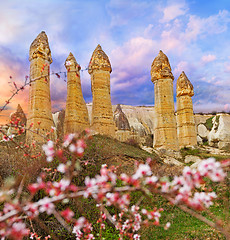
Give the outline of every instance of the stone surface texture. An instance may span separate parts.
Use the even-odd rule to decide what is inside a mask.
[[[205,125],[203,124],[199,124],[197,128],[198,133],[198,137],[199,136],[202,138],[207,138],[209,134],[209,132]]]
[[[81,68],[79,64],[77,63],[75,58],[72,53],[70,53],[65,62],[65,66],[67,70],[67,96],[65,113],[64,128],[64,135],[71,133],[80,132],[90,127],[89,120],[88,112],[85,101],[83,97],[81,85],[80,74],[80,70]]]
[[[155,114],[154,107],[150,106],[139,106],[121,105],[122,110],[126,116],[128,120],[130,126],[131,132],[131,136],[129,137],[134,139],[139,143],[144,144],[146,140],[146,137],[153,136],[154,129],[155,123]],[[92,103],[88,103],[87,106],[90,118],[91,120],[92,112]],[[112,107],[113,111],[114,113],[115,111],[117,106],[113,105]],[[122,132],[122,130],[116,130],[118,131]]]
[[[30,47],[29,57],[30,63],[30,77],[31,85],[29,91],[29,98],[28,111],[27,126],[31,131],[27,130],[26,135],[26,141],[29,145],[34,141],[41,143],[45,142],[45,139],[40,135],[46,136],[46,132],[50,132],[52,126],[54,126],[51,109],[50,88],[50,82],[49,69],[51,62],[52,64],[51,52],[50,50],[47,36],[43,30],[32,43]],[[53,139],[56,137],[54,135],[50,135],[50,138]]]
[[[129,122],[126,116],[122,110],[121,106],[122,105],[118,104],[114,112],[114,121],[116,126],[116,130],[115,134],[117,139],[124,142],[131,138],[131,129],[129,123]]]
[[[179,148],[178,143],[176,123],[176,119],[174,110],[173,87],[173,82],[174,78],[171,72],[171,67],[168,59],[166,55],[161,51],[160,51],[158,55],[154,60],[151,67],[151,79],[154,84],[155,102],[156,124],[154,131],[154,142],[153,144],[155,148],[162,148],[176,150],[176,152]]]
[[[63,142],[64,138],[64,127],[65,113],[65,109],[62,110],[57,112],[56,112],[52,114],[56,129],[56,133],[57,137],[60,141],[61,142]]]
[[[198,161],[199,163],[201,159],[201,158],[197,156],[192,155],[189,155],[185,156],[185,163],[187,163],[194,162],[194,163]]]
[[[213,123],[213,126],[208,136],[208,139],[209,143],[211,146],[216,144],[218,148],[222,149],[226,149],[230,150],[230,115],[224,114],[218,114],[212,119]]]
[[[122,105],[118,104],[114,112],[114,118],[115,124],[118,130],[128,130],[130,131],[131,129],[129,123],[129,122],[126,116],[122,110],[121,106]]]
[[[113,118],[110,90],[110,74],[112,71],[111,65],[108,57],[102,49],[100,45],[98,45],[93,53],[88,67],[88,71],[91,76],[91,85],[93,101],[92,106],[92,112],[91,129],[98,133],[115,137],[115,124]]]
[[[184,72],[182,72],[177,81],[177,89],[176,87],[177,95],[177,129],[179,148],[185,147],[189,147],[196,146],[197,144],[197,136],[195,124],[195,120],[193,110],[192,96],[194,95],[193,86],[189,80]]]

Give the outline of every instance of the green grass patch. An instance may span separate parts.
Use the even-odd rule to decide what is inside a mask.
[[[204,124],[209,131],[211,131],[211,130],[213,126],[212,119],[213,121],[214,116],[209,118],[208,118]]]

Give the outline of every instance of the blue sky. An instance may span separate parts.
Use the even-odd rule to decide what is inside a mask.
[[[175,79],[174,86],[180,73],[184,71],[194,86],[195,95],[193,99],[195,112],[226,111],[230,111],[230,46],[229,42],[230,36],[230,0],[212,0],[208,1],[190,0],[174,0],[170,1],[162,0],[81,0],[32,0],[12,0],[0,2],[0,106],[10,95],[9,75],[20,85],[25,75],[29,75],[29,65],[28,56],[30,44],[43,29],[48,36],[53,59],[50,71],[65,71],[64,62],[71,50],[83,70],[87,66],[93,51],[99,42],[110,59],[113,71],[111,75],[111,96],[113,104],[146,105],[154,105],[154,86],[151,81],[150,72],[151,63],[157,55],[160,49],[168,56]],[[66,83],[61,79],[51,77],[51,95],[53,112],[65,107],[66,91]],[[86,102],[92,101],[91,94],[90,77],[87,71],[83,71],[81,77],[83,92]],[[23,107],[27,112],[28,89],[15,98],[4,115],[8,114],[13,111],[19,102]]]

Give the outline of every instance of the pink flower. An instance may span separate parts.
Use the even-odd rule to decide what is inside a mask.
[[[51,203],[49,198],[47,197],[44,198],[38,201],[38,204],[41,205],[39,209],[39,212],[45,212],[49,215],[52,214],[55,208],[55,205],[52,203]]]
[[[171,223],[169,222],[167,222],[164,228],[166,231],[171,225]]]
[[[65,210],[61,212],[61,215],[69,222],[70,222],[74,215],[74,212],[69,208],[65,209]]]
[[[152,177],[147,177],[145,181],[145,184],[150,185],[151,185],[155,184],[158,180],[159,179],[155,176],[150,176]]]
[[[75,136],[75,134],[74,133],[66,135],[64,140],[63,145],[64,147],[68,147],[69,145],[72,141]]]
[[[150,176],[152,173],[150,166],[147,164],[140,164],[136,172],[132,177],[134,179],[138,179],[143,177],[144,176]]]
[[[57,171],[62,172],[60,173],[65,173],[67,168],[65,164],[62,163],[58,165],[60,166],[57,167]]]
[[[140,240],[140,235],[138,234],[134,234],[133,239],[136,240]]]
[[[86,217],[82,217],[78,218],[78,219],[75,224],[72,232],[76,234],[77,232],[78,234],[78,231],[82,229],[87,221],[85,218]]]
[[[29,235],[29,231],[30,232],[28,228],[27,230],[25,223],[20,222],[17,222],[13,223],[10,233],[10,235],[13,239],[18,240],[24,239],[22,238],[26,236]]]
[[[217,182],[222,181],[226,176],[226,172],[225,174],[222,168],[221,169],[221,164],[214,159],[215,158],[210,158],[206,160],[203,160],[198,166],[198,170],[201,176],[205,176],[209,177],[212,181]]]
[[[42,148],[44,151],[47,157],[47,161],[50,162],[52,161],[55,153],[54,149],[54,145],[53,141],[49,140],[46,145],[45,143],[42,147]]]

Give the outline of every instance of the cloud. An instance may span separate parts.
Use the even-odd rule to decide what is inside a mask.
[[[22,86],[24,83],[24,76],[27,75],[27,67],[23,62],[22,60],[14,56],[12,52],[7,48],[0,47],[0,87],[1,91],[0,106],[3,107],[5,103],[9,100],[12,95],[16,90],[14,83],[16,84],[18,88]],[[11,113],[15,110],[18,104],[20,104],[25,112],[27,112],[28,92],[28,88],[25,88],[24,92],[21,91],[10,100],[10,104],[7,106],[6,110],[3,110],[0,114],[1,123],[5,123],[9,121],[10,112]]]
[[[225,66],[225,70],[224,71],[228,73],[230,72],[230,63],[228,62],[224,64]]]
[[[190,67],[188,62],[186,61],[182,61],[178,63],[175,68],[173,72],[175,76],[179,76],[182,72],[183,71],[187,74],[189,71],[190,73]]]
[[[112,50],[110,56],[112,67],[114,70],[114,82],[120,81],[119,80],[119,79],[123,79],[129,77],[127,76],[131,74],[134,76],[143,72],[143,70],[150,69],[151,63],[153,61],[154,55],[154,51],[157,51],[155,45],[156,47],[156,44],[154,40],[141,37],[135,37],[137,38],[133,38],[126,42],[121,46],[119,46]]]
[[[187,29],[186,29],[184,38],[188,41],[197,40],[198,36],[203,37],[205,37],[209,35],[220,34],[224,32],[228,29],[228,25],[230,21],[230,14],[227,10],[223,10],[218,13],[219,14],[209,16],[208,18],[202,18],[196,15],[191,15],[189,16],[189,20],[187,25]]]
[[[205,64],[213,61],[216,60],[216,56],[212,54],[210,54],[202,56],[201,60],[203,64],[204,63]]]
[[[187,14],[185,13],[189,10],[188,9],[185,3],[185,2],[182,2],[178,3],[174,3],[167,6],[163,9],[163,15],[164,13],[162,20],[161,18],[160,22],[165,23],[170,21],[182,15]]]

